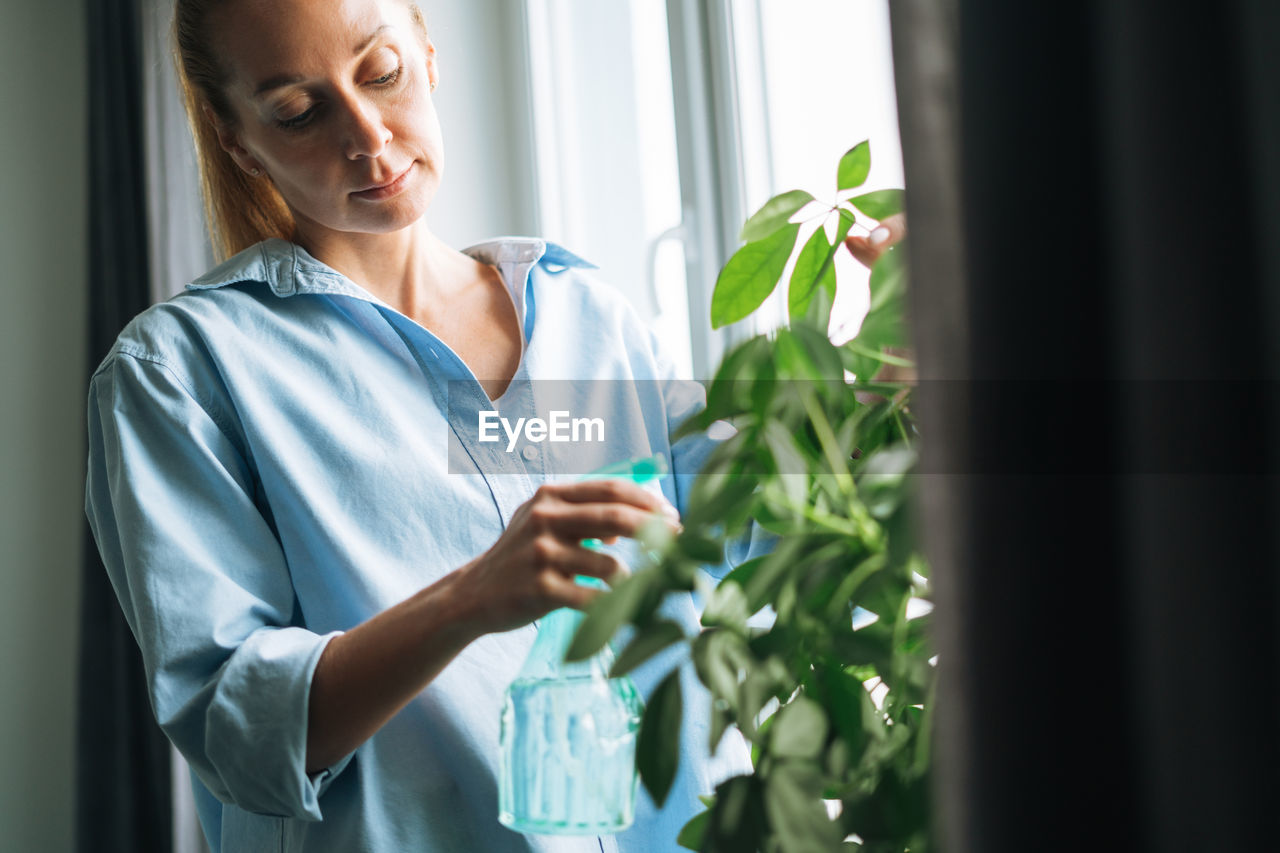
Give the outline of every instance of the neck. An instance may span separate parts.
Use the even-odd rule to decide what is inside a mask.
[[[414,318],[432,314],[475,277],[478,262],[449,247],[431,232],[424,221],[420,220],[409,227],[387,234],[328,233],[319,237],[299,235],[296,239],[313,257],[340,272],[401,313]]]

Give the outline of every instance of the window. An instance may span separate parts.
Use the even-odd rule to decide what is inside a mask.
[[[538,172],[536,182],[542,233],[581,252],[603,267],[603,276],[625,292],[687,375],[709,376],[729,343],[781,323],[785,315],[784,296],[727,334],[709,331],[709,302],[717,272],[737,246],[741,222],[773,194],[795,188],[807,189],[821,200],[834,200],[835,165],[843,152],[864,138],[872,140],[873,170],[866,190],[903,185],[886,0],[627,0],[602,5],[560,0],[526,0]],[[851,337],[865,311],[867,272],[841,252],[842,287],[833,315],[833,336]],[[802,231],[802,241],[822,222],[815,220]]]
[[[587,3],[570,0],[528,0],[527,11],[537,172],[536,181],[541,235],[570,247],[603,268],[603,277],[621,290],[661,337],[670,356],[687,376],[692,374],[693,358],[690,346],[684,244],[674,238],[683,221],[666,8],[656,0]]]

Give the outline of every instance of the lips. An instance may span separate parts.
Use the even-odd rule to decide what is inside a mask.
[[[376,183],[361,190],[350,193],[354,197],[367,200],[378,200],[387,198],[398,194],[404,187],[410,174],[414,167],[413,162],[404,170],[384,183]]]

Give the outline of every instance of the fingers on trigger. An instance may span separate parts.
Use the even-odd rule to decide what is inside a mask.
[[[612,585],[630,573],[629,569],[619,560],[610,554],[586,549],[579,549],[579,553],[573,558],[571,568],[573,573],[598,578]]]
[[[571,607],[575,609],[584,609],[596,597],[602,593],[602,591],[576,583],[571,575],[554,574],[543,579],[543,587],[548,596],[556,605]]]

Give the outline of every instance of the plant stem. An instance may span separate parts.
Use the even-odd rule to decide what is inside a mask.
[[[821,516],[817,514],[807,504],[799,508],[805,519],[832,532],[847,536],[857,537],[859,532],[851,522],[847,522],[838,516]]]
[[[895,422],[899,432],[905,444],[911,445],[911,440],[907,433],[901,417],[900,410],[895,409],[893,414]]]
[[[803,402],[821,446],[843,495],[851,495],[854,491],[854,483],[846,462],[841,458],[837,439],[826,416],[817,406],[812,394],[804,394]]]
[[[905,368],[912,368],[916,366],[914,362],[908,359],[893,355],[882,350],[875,350],[867,347],[854,338],[844,345],[856,353],[875,359],[883,363]]]

